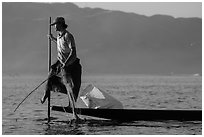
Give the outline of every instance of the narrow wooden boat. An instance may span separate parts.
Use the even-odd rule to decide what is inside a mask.
[[[107,119],[122,121],[158,121],[169,120],[188,121],[202,121],[202,110],[171,110],[159,109],[155,110],[145,109],[98,109],[80,108],[76,108],[78,114],[83,115],[90,116]],[[72,109],[70,107],[52,106],[52,110],[55,111],[65,112],[68,113],[72,113]]]

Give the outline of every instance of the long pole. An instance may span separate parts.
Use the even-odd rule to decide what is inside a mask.
[[[48,74],[50,72],[51,62],[51,40],[52,39],[48,38]],[[50,98],[51,94],[49,91],[48,98],[48,124],[50,121]],[[49,19],[49,32],[48,32],[50,36],[51,32],[51,16]]]

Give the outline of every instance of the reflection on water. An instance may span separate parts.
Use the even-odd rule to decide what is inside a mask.
[[[137,121],[128,123],[126,122],[120,122],[100,119],[96,119],[91,117],[80,116],[84,120],[78,123],[72,123],[70,120],[72,115],[59,112],[51,112],[52,120],[48,125],[47,120],[47,102],[42,105],[39,100],[43,94],[43,86],[30,96],[15,113],[13,111],[20,101],[37,85],[42,81],[43,77],[3,77],[2,98],[2,134],[6,135],[10,134],[19,135],[56,135],[60,134],[83,135],[94,135],[92,134],[109,135],[119,134],[126,135],[137,135],[141,134],[144,135],[161,134],[165,135],[176,134],[182,135],[197,134],[202,134],[202,122],[200,121],[181,122],[175,121]],[[136,108],[157,109],[161,108],[174,109],[202,109],[202,90],[201,77],[181,76],[96,76],[92,77],[83,77],[82,89],[86,87],[90,83],[92,83],[98,87],[107,90],[108,94],[113,96],[122,102],[125,108]],[[68,101],[66,97],[60,94],[52,93],[51,104],[60,106],[66,106]],[[79,101],[78,106],[82,105]]]
[[[84,121],[79,123],[73,123],[71,124],[67,121],[53,121],[52,123],[48,124],[47,125],[47,129],[45,129],[45,134],[48,135],[57,135],[61,134],[68,135],[75,135],[96,134],[125,134],[144,134],[145,131],[146,133],[147,134],[163,134],[170,131],[172,132],[177,131],[175,134],[178,134],[178,130],[179,128],[179,134],[196,134],[198,132],[202,132],[201,129],[201,121],[182,122],[174,121],[160,121],[150,122],[146,121],[130,122],[120,122],[120,123],[115,121],[103,120],[88,119]],[[152,133],[147,131],[155,131]]]

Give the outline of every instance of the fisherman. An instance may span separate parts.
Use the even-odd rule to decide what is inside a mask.
[[[72,103],[73,103],[77,101],[77,99],[79,92],[81,84],[81,79],[82,69],[79,58],[77,58],[75,41],[73,36],[67,29],[68,25],[66,24],[65,23],[65,19],[62,17],[57,17],[53,23],[52,22],[51,26],[55,26],[55,28],[58,33],[58,35],[56,39],[52,34],[48,35],[51,40],[57,44],[57,60],[51,67],[51,69],[49,73],[49,77],[45,88],[45,93],[41,100],[42,105],[45,102],[48,97],[50,91],[58,91],[65,94],[71,95],[71,98],[69,95],[69,107],[71,102]],[[79,118],[76,114],[74,108],[73,110],[73,114],[75,119],[79,119]],[[74,107],[76,106],[72,106],[72,108]]]

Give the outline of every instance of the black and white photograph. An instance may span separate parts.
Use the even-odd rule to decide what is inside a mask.
[[[24,2],[2,1],[2,108],[2,135],[202,135],[202,1],[166,2],[108,1],[101,2],[86,1],[48,1]]]

